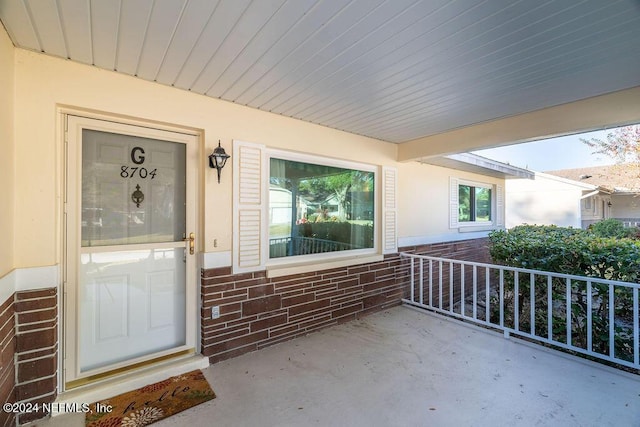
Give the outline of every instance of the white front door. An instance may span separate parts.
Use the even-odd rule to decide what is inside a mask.
[[[65,382],[68,387],[159,358],[195,349],[196,292],[197,286],[194,243],[196,219],[197,136],[74,116],[67,116],[67,168],[65,313]]]

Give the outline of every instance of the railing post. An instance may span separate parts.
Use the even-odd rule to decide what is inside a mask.
[[[419,290],[419,300],[420,304],[423,304],[424,283],[424,260],[420,258],[420,266],[419,283],[420,281]]]
[[[640,333],[638,299],[638,288],[633,288],[633,309],[634,317],[633,321],[634,325],[634,335],[633,339],[634,345],[634,364],[637,368],[640,367],[640,344],[639,335]]]
[[[592,352],[593,350],[593,323],[592,314],[593,316],[592,309],[592,282],[587,280],[587,351]]]
[[[530,272],[530,334],[535,335],[536,326],[535,323],[535,312],[536,308],[535,299],[535,274]]]
[[[567,278],[566,281],[566,331],[567,345],[572,345],[572,317],[571,312],[572,304],[571,279]]]
[[[414,258],[412,257],[410,261],[410,265],[411,273],[410,272],[411,279],[410,298],[411,302],[415,302],[414,293],[415,284],[414,269]]]
[[[615,358],[615,327],[614,308],[615,304],[614,297],[614,285],[609,284],[609,354],[611,358]]]

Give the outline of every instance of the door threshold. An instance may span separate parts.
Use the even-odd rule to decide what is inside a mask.
[[[64,408],[74,408],[73,403],[80,404],[90,404],[100,400],[109,398],[165,379],[169,377],[178,375],[198,369],[203,369],[209,366],[209,359],[201,354],[190,354],[190,355],[174,359],[122,375],[79,387],[59,394],[52,407],[51,417],[67,413]]]

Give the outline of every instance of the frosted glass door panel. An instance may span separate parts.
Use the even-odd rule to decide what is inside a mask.
[[[186,193],[185,171],[186,165],[186,146],[182,144],[139,137],[84,129],[82,137],[82,204],[81,237],[82,247],[179,241],[185,237]]]
[[[149,354],[185,345],[185,248],[178,248],[81,254],[80,281],[80,371],[84,372]]]

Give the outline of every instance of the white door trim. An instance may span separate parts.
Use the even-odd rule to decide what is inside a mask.
[[[192,231],[196,234],[196,252],[200,252],[202,233],[200,215],[201,196],[199,187],[201,182],[200,162],[202,141],[202,133],[195,130],[94,113],[66,108],[59,109],[60,119],[63,126],[62,179],[62,239],[62,288],[60,306],[60,328],[59,391],[63,392],[70,376],[65,373],[66,369],[76,365],[77,344],[75,326],[75,313],[73,309],[76,304],[74,283],[75,273],[69,270],[72,260],[77,259],[80,252],[79,237],[80,222],[78,184],[80,177],[81,161],[78,157],[80,140],[77,135],[68,135],[84,127],[110,132],[121,133],[185,143],[187,147],[186,174],[189,194],[187,198],[188,222],[187,234]],[[198,305],[200,288],[198,271],[199,254],[189,255],[186,288],[186,320],[187,328],[186,343],[183,350],[199,351],[199,321]],[[155,353],[148,358],[155,358],[171,351]],[[68,126],[70,121],[75,122],[76,129]],[[136,363],[140,360],[132,360],[127,363]],[[172,351],[181,351],[180,347]],[[75,207],[75,213],[71,207]]]

